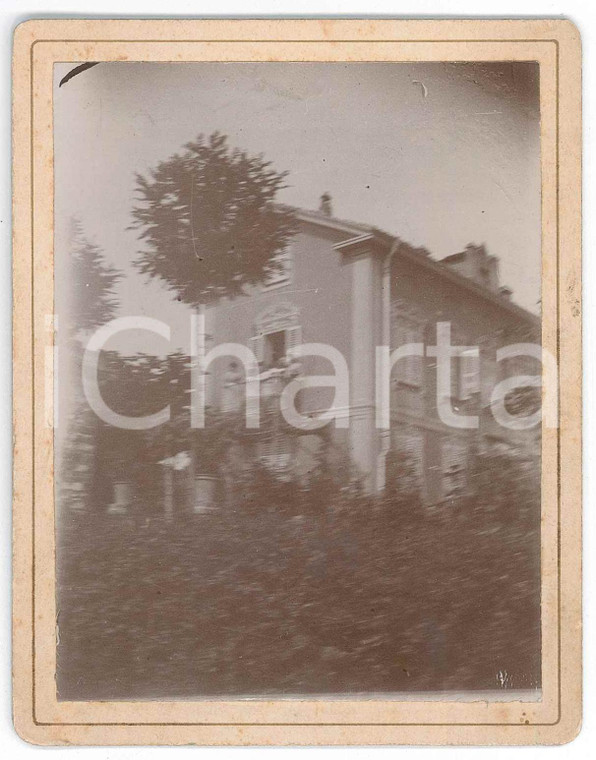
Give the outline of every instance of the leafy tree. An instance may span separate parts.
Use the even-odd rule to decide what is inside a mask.
[[[145,245],[136,263],[142,273],[161,279],[184,302],[193,306],[201,306],[220,296],[232,296],[242,293],[245,287],[259,282],[280,266],[276,256],[282,252],[298,229],[293,210],[274,204],[277,192],[285,187],[286,172],[277,173],[262,156],[250,156],[245,152],[230,148],[224,135],[216,132],[207,138],[201,135],[184,146],[185,151],[159,163],[147,176],[136,175],[138,200],[132,211],[133,223]]]
[[[109,321],[114,317],[118,303],[115,297],[114,289],[121,276],[118,271],[107,263],[103,251],[85,237],[82,225],[74,218],[71,225],[69,285],[68,322],[71,334],[75,336],[82,331],[89,331]]]
[[[69,386],[69,396],[66,404],[60,404],[60,408],[69,408],[68,418],[64,421],[67,433],[59,467],[59,482],[62,503],[76,509],[83,509],[97,492],[93,481],[94,463],[97,451],[100,422],[83,397],[80,381],[83,346],[81,340],[86,334],[112,319],[115,315],[118,304],[115,294],[115,288],[121,276],[120,272],[108,264],[103,251],[86,237],[80,221],[72,218],[67,252],[69,257],[68,286],[64,309],[59,315],[63,347],[68,353],[66,361],[70,366],[73,384]]]

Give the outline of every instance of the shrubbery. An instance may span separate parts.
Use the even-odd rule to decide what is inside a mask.
[[[367,497],[341,466],[330,468],[322,459],[307,483],[275,477],[267,469],[256,465],[234,480],[236,489],[217,512],[206,515],[180,514],[173,523],[137,516],[75,515],[62,525],[59,547],[59,618],[58,685],[61,698],[189,697],[210,694],[278,694],[496,688],[534,688],[540,686],[540,523],[539,484],[529,476],[536,470],[504,455],[477,455],[472,463],[467,494],[432,509],[422,506],[408,461],[395,460],[396,476],[381,497]]]

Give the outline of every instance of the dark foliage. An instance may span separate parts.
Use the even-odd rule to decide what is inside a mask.
[[[136,263],[141,272],[161,279],[187,304],[197,306],[220,296],[240,294],[247,285],[260,283],[267,274],[277,270],[276,255],[282,252],[298,229],[293,212],[274,203],[276,195],[285,185],[286,172],[278,173],[260,156],[250,156],[244,152],[230,148],[224,135],[215,133],[207,138],[202,135],[185,146],[185,151],[159,163],[147,176],[137,175],[138,202],[133,210],[134,227],[140,229],[140,239],[146,243]]]
[[[70,249],[71,258],[69,272],[70,293],[67,318],[66,322],[73,336],[80,332],[95,329],[113,318],[117,307],[117,301],[115,297],[115,287],[122,274],[108,264],[101,249],[86,238],[79,222],[73,219],[71,232]]]
[[[70,403],[71,411],[66,422],[68,433],[64,449],[57,464],[57,485],[60,495],[60,502],[64,502],[68,508],[83,508],[94,492],[94,487],[99,485],[102,496],[106,488],[96,483],[94,476],[94,459],[101,429],[101,424],[84,399],[80,380],[84,347],[83,342],[86,334],[111,320],[115,316],[118,304],[115,292],[121,273],[107,263],[104,252],[88,240],[79,221],[72,219],[69,246],[69,272],[68,285],[69,291],[64,310],[59,314],[59,329],[64,336],[64,347],[68,350],[73,380]]]
[[[214,513],[199,516],[180,510],[172,524],[149,517],[151,510],[142,508],[127,516],[84,515],[70,519],[59,543],[59,619],[58,686],[61,698],[181,698],[212,694],[280,694],[460,689],[537,688],[540,684],[540,526],[539,485],[525,465],[509,456],[487,454],[474,458],[469,491],[456,501],[433,510],[422,507],[409,484],[406,497],[395,483],[382,499],[365,497],[356,480],[348,478],[343,465],[328,467],[323,456],[309,483],[278,479],[257,464],[236,475],[231,498]],[[410,465],[403,460],[395,466],[406,472]]]

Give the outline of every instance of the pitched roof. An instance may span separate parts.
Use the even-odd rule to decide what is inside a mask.
[[[452,283],[502,308],[536,327],[541,323],[540,317],[530,312],[494,291],[457,272],[444,262],[452,260],[454,254],[441,260],[433,259],[426,248],[412,246],[396,236],[374,226],[330,216],[325,212],[293,208],[299,220],[343,232],[351,236],[337,245],[343,248],[353,238],[355,242],[369,236],[389,252],[393,247],[398,254],[443,277]]]

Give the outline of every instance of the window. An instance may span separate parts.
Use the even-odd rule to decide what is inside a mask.
[[[485,336],[479,340],[480,360],[480,364],[479,379],[481,399],[483,406],[489,405],[495,384],[498,380],[498,369],[496,359],[496,342],[494,336]]]
[[[277,435],[261,441],[259,447],[259,457],[263,465],[274,474],[281,476],[288,473],[292,459],[292,446],[289,437],[285,435]]]
[[[500,364],[502,369],[502,377],[504,378],[522,375],[528,375],[532,376],[541,374],[541,369],[540,362],[532,356],[521,354],[521,355],[501,360]]]
[[[418,485],[422,485],[424,473],[424,438],[423,434],[413,429],[408,429],[394,433],[392,444],[393,451],[404,459],[408,466],[412,468],[412,472]]]
[[[443,486],[443,494],[444,498],[448,498],[460,493],[464,490],[466,483],[467,447],[465,442],[454,438],[444,441],[441,453],[441,463]]]
[[[398,360],[395,365],[395,375],[398,382],[414,387],[418,387],[422,385],[422,376],[423,364],[421,356],[407,356]],[[413,320],[402,316],[398,316],[395,322],[394,329],[394,349],[407,344],[423,342],[423,331],[422,326]]]
[[[264,336],[264,365],[269,368],[279,366],[281,361],[286,355],[286,330],[270,333]]]
[[[263,285],[263,289],[271,289],[289,284],[291,282],[293,271],[293,257],[290,248],[286,248],[285,250],[275,255],[272,260],[274,265],[271,272],[265,278]]]
[[[269,369],[280,366],[294,348],[302,343],[301,327],[297,324],[287,328],[264,333],[251,338],[251,346],[257,360],[263,369]]]
[[[480,389],[480,357],[476,355],[474,350],[467,350],[458,356],[458,398],[461,400],[467,400],[471,398],[473,394],[479,393]]]

